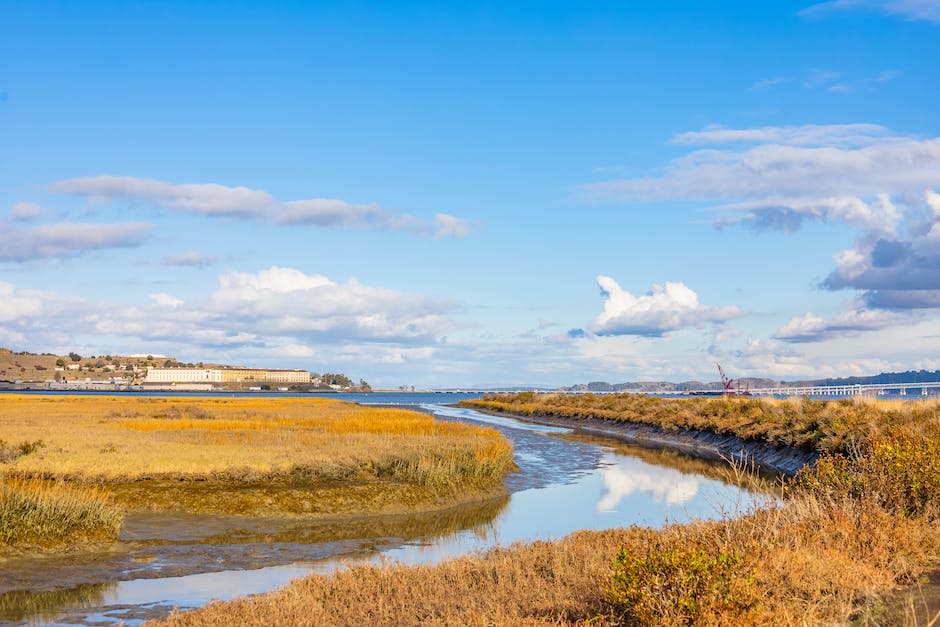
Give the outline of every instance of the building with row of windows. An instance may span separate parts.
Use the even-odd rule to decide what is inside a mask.
[[[231,368],[166,368],[148,367],[144,383],[293,383],[311,383],[311,376],[309,372],[301,370]]]

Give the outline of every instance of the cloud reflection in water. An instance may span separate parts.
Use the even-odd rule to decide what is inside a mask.
[[[618,507],[622,499],[637,491],[650,494],[655,501],[673,506],[683,505],[697,495],[699,488],[698,479],[692,475],[687,475],[671,468],[654,468],[637,459],[618,459],[615,463],[600,469],[606,491],[597,503],[597,510],[602,512],[613,511]]]

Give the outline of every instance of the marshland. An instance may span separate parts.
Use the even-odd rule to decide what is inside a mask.
[[[98,527],[103,535],[116,532],[120,511],[179,511],[214,514],[313,516],[364,513],[394,513],[435,506],[478,493],[499,493],[499,479],[513,467],[511,445],[495,431],[481,427],[443,423],[424,413],[390,408],[369,408],[328,399],[200,399],[10,396],[4,396],[0,417],[4,442],[2,536],[6,547],[61,544],[77,531]]]
[[[159,585],[169,577],[196,588],[209,571],[258,573],[237,586],[235,596],[285,586],[247,601],[237,599],[171,615],[171,624],[546,624],[739,624],[895,623],[925,615],[913,584],[937,569],[940,553],[937,523],[940,490],[940,421],[936,402],[814,401],[763,401],[751,399],[657,399],[646,397],[560,397],[524,395],[487,397],[464,405],[524,417],[529,423],[461,408],[425,408],[439,415],[298,399],[124,399],[9,397],[18,411],[4,410],[4,485],[22,495],[60,489],[112,516],[82,531],[6,540],[5,573],[15,567],[22,574],[7,579],[0,605],[6,620],[42,616],[81,621],[85,608],[117,607],[128,600],[127,578]],[[820,461],[794,478],[772,480],[735,468],[577,434],[577,421],[599,416],[661,426],[664,430],[703,429],[818,451]],[[163,617],[174,603],[134,613],[103,613],[113,621]],[[227,595],[212,588],[196,601],[183,599],[175,605],[193,607]],[[64,556],[68,561],[54,586],[41,574]],[[571,420],[570,428],[539,425],[543,417]],[[112,537],[107,568],[93,565]],[[30,411],[49,418],[30,421]],[[396,454],[409,464],[388,462]]]

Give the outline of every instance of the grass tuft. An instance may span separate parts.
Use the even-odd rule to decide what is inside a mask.
[[[71,486],[60,483],[34,480],[8,480],[0,480],[0,546],[53,546],[81,540],[113,540],[117,535],[123,516],[102,490]]]

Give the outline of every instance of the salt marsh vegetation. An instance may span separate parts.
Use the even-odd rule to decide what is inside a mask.
[[[58,534],[50,521],[39,534],[15,532],[31,519],[23,514],[54,521],[84,503],[90,511],[122,511],[135,510],[182,511],[275,516],[331,516],[370,513],[394,513],[441,507],[502,492],[501,477],[513,468],[511,444],[493,429],[437,421],[430,415],[406,410],[368,407],[322,398],[166,398],[8,395],[0,406],[0,436],[6,442],[42,443],[38,446],[15,447],[0,465],[2,528],[13,529],[0,536],[0,544],[21,544],[28,537],[45,538],[48,543],[73,537],[63,517]],[[102,514],[103,528],[114,529],[114,518]],[[41,512],[53,505],[56,514],[50,518]],[[83,520],[93,520],[92,514],[74,514]]]

